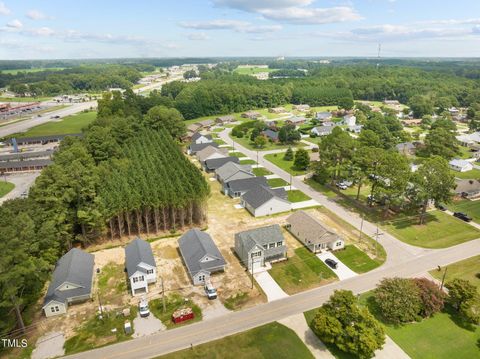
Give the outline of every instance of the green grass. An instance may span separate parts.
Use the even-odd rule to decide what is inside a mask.
[[[289,294],[294,294],[332,281],[337,279],[336,275],[317,257],[305,247],[301,247],[294,250],[295,254],[286,261],[273,264],[272,268],[269,273],[284,291]]]
[[[50,135],[69,134],[80,133],[82,129],[89,125],[89,124],[95,120],[97,112],[93,111],[87,112],[81,112],[81,113],[65,117],[60,121],[52,121],[32,128],[26,132],[18,134],[18,137],[23,138],[23,137],[44,136]]]
[[[51,100],[51,97],[1,97],[0,95],[0,102],[40,102],[47,101]]]
[[[309,185],[310,187],[316,191],[321,193],[327,197],[330,198],[336,198],[337,194],[329,188],[326,186],[321,184],[310,178],[305,180],[305,183]]]
[[[19,69],[1,70],[0,73],[5,74],[10,74],[14,75],[20,72],[31,73],[35,72],[50,71],[60,71],[66,69],[63,67],[53,67],[51,68],[31,68]]]
[[[450,170],[450,171],[456,178],[465,179],[480,179],[480,170],[475,168],[473,169],[465,172],[461,172]]]
[[[279,187],[283,187],[288,185],[288,183],[284,180],[281,178],[273,178],[267,180],[268,185],[272,187],[272,188]]]
[[[255,176],[265,176],[273,174],[267,169],[263,167],[256,167],[258,168],[253,168],[252,171]]]
[[[217,133],[223,131],[224,129],[224,127],[220,127],[212,129],[213,134],[214,133]]]
[[[15,185],[12,183],[8,182],[0,181],[0,198],[4,196],[10,192],[10,191],[14,189]]]
[[[283,153],[279,153],[281,154],[268,154],[264,156],[264,158],[282,169],[287,172],[295,176],[306,174],[306,170],[299,169],[294,166],[293,161],[287,161],[283,159]]]
[[[474,221],[479,222],[480,222],[480,201],[460,200],[447,205],[448,209],[455,212],[460,211],[460,212],[464,212],[474,219]]]
[[[231,152],[230,151],[229,156],[233,156],[241,158],[243,157],[247,157],[246,155],[240,152],[236,151],[237,152]]]
[[[250,141],[250,135],[251,129],[246,135],[240,138],[232,136],[230,132],[229,137],[237,143],[253,151],[265,151],[282,149],[286,149],[290,147],[295,148],[302,147],[307,146],[301,142],[297,142],[295,145],[287,144],[276,143],[268,141],[266,145],[261,148],[257,148],[254,142]]]
[[[288,199],[291,202],[300,202],[310,200],[311,198],[299,190],[289,190],[291,191],[287,191]]]
[[[101,296],[103,304],[113,304],[122,305],[122,300],[121,295],[127,291],[127,279],[124,270],[124,265],[111,262],[104,266],[98,276],[98,283],[97,281],[99,295]]]
[[[249,299],[249,294],[246,292],[241,291],[225,299],[224,304],[225,307],[230,310],[235,310],[241,308],[243,304],[247,303]]]
[[[217,138],[216,137],[213,141],[219,145],[223,145],[227,143],[221,139]]]
[[[193,347],[193,349],[187,349],[162,356],[157,358],[166,359],[201,359],[205,358],[212,359],[244,358],[261,359],[309,359],[313,358],[312,354],[302,341],[295,333],[294,331],[276,322],[274,322],[247,331]]]
[[[275,69],[266,68],[258,67],[247,67],[249,68],[243,67],[238,67],[234,70],[234,74],[235,73],[243,75],[251,75],[264,72],[271,72],[275,70]]]
[[[170,329],[193,323],[202,320],[202,312],[199,306],[192,301],[190,299],[188,303],[185,303],[184,299],[181,295],[174,293],[166,297],[166,310],[167,311],[163,312],[163,306],[162,299],[156,299],[149,302],[149,308],[152,313],[169,329]],[[194,314],[194,318],[190,320],[176,324],[172,320],[172,316],[173,312],[185,306],[192,308]]]
[[[381,265],[383,261],[379,260],[375,260],[371,258],[365,253],[359,249],[354,245],[346,245],[344,250],[335,251],[335,256],[352,270],[357,273],[364,273],[374,269]]]
[[[240,160],[240,164],[242,165],[246,165],[248,164],[252,165],[257,164],[257,162],[251,159],[248,159],[244,160]]]
[[[122,315],[117,316],[115,311],[110,312],[101,319],[96,316],[86,322],[76,329],[76,335],[66,340],[64,346],[65,350],[65,354],[72,354],[96,348],[102,346],[131,339],[131,335],[126,335],[124,331],[124,324],[126,320],[131,320],[133,329],[133,320],[137,314],[137,310],[136,306],[131,306],[130,315],[127,319]],[[117,333],[111,333],[111,330],[115,328]]]
[[[448,265],[447,272],[445,278],[446,282],[450,281],[457,278],[469,280],[473,284],[480,290],[480,255],[452,264]],[[445,268],[442,268],[440,272],[436,269],[429,272],[431,275],[439,280],[441,280],[443,276]]]
[[[412,245],[428,248],[443,248],[448,247],[468,241],[480,237],[480,230],[479,230],[456,218],[440,211],[435,210],[427,213],[425,225],[418,225],[418,217],[410,217],[397,219],[384,225],[385,229],[402,241]]]

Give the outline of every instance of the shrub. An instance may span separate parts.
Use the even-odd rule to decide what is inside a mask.
[[[441,311],[444,306],[444,301],[446,296],[444,292],[439,289],[438,285],[434,282],[425,278],[416,278],[412,280],[416,285],[419,291],[420,298],[422,302],[422,308],[420,313],[422,317],[429,317],[435,313]]]

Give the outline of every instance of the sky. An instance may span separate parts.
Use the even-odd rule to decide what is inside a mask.
[[[480,57],[480,0],[216,0],[148,0],[125,1],[118,0],[46,1],[24,0],[0,0],[0,59],[46,59],[140,57],[280,56],[293,57],[313,56],[318,57],[352,56],[367,57],[376,56],[381,43],[381,57]]]

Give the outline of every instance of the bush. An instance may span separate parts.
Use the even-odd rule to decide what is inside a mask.
[[[446,296],[444,292],[439,289],[438,285],[434,282],[425,278],[416,278],[412,280],[416,285],[419,291],[420,298],[422,302],[422,308],[420,313],[422,317],[429,317],[435,313],[441,311],[444,306],[444,301]]]
[[[284,157],[282,158],[286,161],[292,161],[294,157],[294,155],[293,151],[291,147],[289,147],[285,153]]]

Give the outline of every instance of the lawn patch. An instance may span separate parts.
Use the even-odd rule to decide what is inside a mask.
[[[239,162],[241,165],[252,164],[250,165],[257,164],[257,162],[251,159],[247,159],[245,160],[240,160],[240,162]]]
[[[288,192],[287,190],[288,199],[289,201],[294,203],[297,202],[301,202],[310,200],[311,198],[299,190],[289,190]]]
[[[401,218],[386,223],[385,229],[401,240],[409,244],[427,248],[443,248],[452,246],[458,244],[480,237],[480,230],[477,229],[458,219],[440,211],[435,210],[426,214],[426,222],[423,226],[418,224],[418,217]]]
[[[310,178],[305,180],[305,183],[309,185],[310,187],[316,191],[321,193],[327,197],[330,198],[336,198],[337,194],[332,190],[326,186]]]
[[[339,250],[334,253],[337,258],[346,265],[352,270],[357,273],[364,273],[374,269],[378,267],[384,261],[371,259],[368,255],[359,249],[354,245],[346,245],[345,249]]]
[[[281,178],[272,178],[267,180],[268,185],[273,188],[278,187],[283,187],[288,185],[288,183],[284,180]]]
[[[247,157],[246,155],[240,152],[236,151],[237,152],[231,152],[230,151],[229,156],[234,156],[239,158],[246,157]]]
[[[336,275],[313,253],[304,247],[295,249],[295,255],[291,257],[286,261],[273,264],[272,268],[269,273],[284,291],[289,294],[294,294],[324,284],[331,282],[337,279]]]
[[[12,183],[8,182],[0,181],[0,198],[4,196],[10,192],[10,191],[14,189],[15,185]]]
[[[249,298],[249,294],[246,292],[239,292],[225,299],[224,305],[227,309],[231,310],[235,310],[241,308],[244,304],[248,302]]]
[[[127,291],[127,279],[125,274],[123,265],[111,262],[104,266],[98,276],[98,280],[97,282],[99,294],[101,296],[103,304],[115,304],[122,305],[123,301],[122,295]]]
[[[199,306],[190,300],[186,303],[184,299],[181,295],[174,293],[176,294],[171,294],[165,298],[166,306],[166,310],[167,311],[163,312],[163,303],[161,298],[153,300],[149,302],[149,308],[152,313],[169,329],[175,328],[180,326],[190,324],[202,320],[202,312]],[[172,320],[172,314],[178,309],[184,307],[191,307],[194,313],[194,318],[190,320],[176,324]]]
[[[480,170],[478,169],[472,169],[472,170],[464,172],[455,171],[451,170],[450,172],[457,178],[464,179],[480,179]]]
[[[221,145],[226,144],[226,142],[225,142],[221,139],[217,138],[213,140],[216,144]]]
[[[256,167],[258,168],[253,168],[252,171],[255,176],[265,176],[273,174],[267,169],[263,167]]]
[[[252,358],[275,359],[287,359],[291,358],[300,359],[313,359],[312,354],[299,337],[295,333],[294,331],[276,322],[274,322],[244,332],[193,347],[193,349],[187,349],[162,356],[158,358],[165,359],[186,359],[215,358]]]
[[[448,282],[454,279],[462,279],[469,280],[473,284],[480,290],[480,255],[452,264],[448,265],[448,267],[445,279],[447,283]],[[429,272],[432,276],[441,281],[444,273],[444,267],[441,271],[433,270]]]
[[[296,168],[294,165],[294,161],[287,161],[283,159],[284,154],[280,153],[281,154],[268,154],[264,156],[264,158],[294,176],[301,175],[305,174],[307,171],[302,169]]]
[[[32,128],[26,132],[20,134],[16,137],[22,138],[26,137],[45,136],[51,135],[70,134],[80,133],[85,127],[95,120],[97,113],[96,111],[90,111],[86,112],[82,112],[71,116],[67,116],[60,121],[52,121]]]
[[[451,211],[456,212],[464,212],[474,219],[474,221],[479,222],[480,222],[480,201],[473,201],[465,199],[465,200],[454,201],[453,203],[447,205],[447,206]]]

